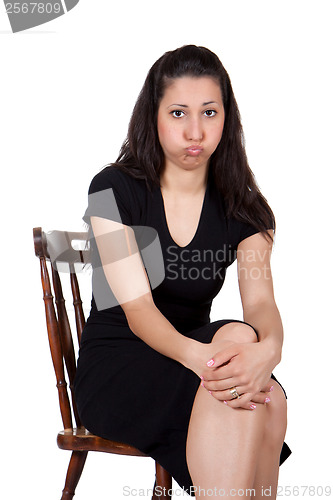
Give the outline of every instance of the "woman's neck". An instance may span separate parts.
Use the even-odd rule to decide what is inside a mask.
[[[192,171],[173,168],[165,168],[162,172],[160,176],[161,191],[165,193],[171,194],[176,197],[183,196],[194,196],[200,194],[206,190],[208,174],[208,167],[204,169],[190,170]]]

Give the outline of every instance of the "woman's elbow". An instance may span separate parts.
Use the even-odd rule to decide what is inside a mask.
[[[120,304],[125,314],[130,328],[135,330],[135,326],[136,324],[142,316],[142,314],[146,314],[150,311],[156,307],[153,300],[152,296],[150,292],[144,294],[139,297],[122,304]]]

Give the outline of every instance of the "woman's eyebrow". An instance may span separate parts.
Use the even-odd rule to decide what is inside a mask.
[[[188,105],[183,104],[179,104],[176,103],[169,105],[168,108],[172,106],[176,106],[181,107],[188,108]]]
[[[205,102],[201,105],[205,106],[211,104],[219,104],[215,101],[207,101],[209,102]]]
[[[169,104],[168,108],[172,106],[175,106],[187,108],[189,107],[188,105],[175,103],[170,105]],[[203,101],[202,106],[205,106],[211,104],[219,104],[215,101],[210,101],[206,102],[204,102]]]

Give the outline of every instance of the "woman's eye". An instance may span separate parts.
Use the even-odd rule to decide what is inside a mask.
[[[177,118],[178,118],[184,115],[184,112],[180,110],[175,110],[171,112],[171,115]]]
[[[216,115],[216,111],[214,110],[207,110],[203,113],[208,117],[212,117]]]

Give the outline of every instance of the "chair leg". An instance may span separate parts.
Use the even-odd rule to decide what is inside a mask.
[[[62,494],[61,500],[71,500],[75,494],[75,490],[81,476],[84,467],[88,452],[86,451],[73,451],[71,457],[68,468],[67,473],[65,484]]]
[[[151,500],[156,500],[162,498],[167,500],[171,500],[171,495],[169,494],[171,490],[172,486],[172,478],[169,472],[166,471],[159,463],[155,461],[156,473],[156,478],[154,486],[154,492]],[[156,487],[159,487],[157,491],[156,492]]]

